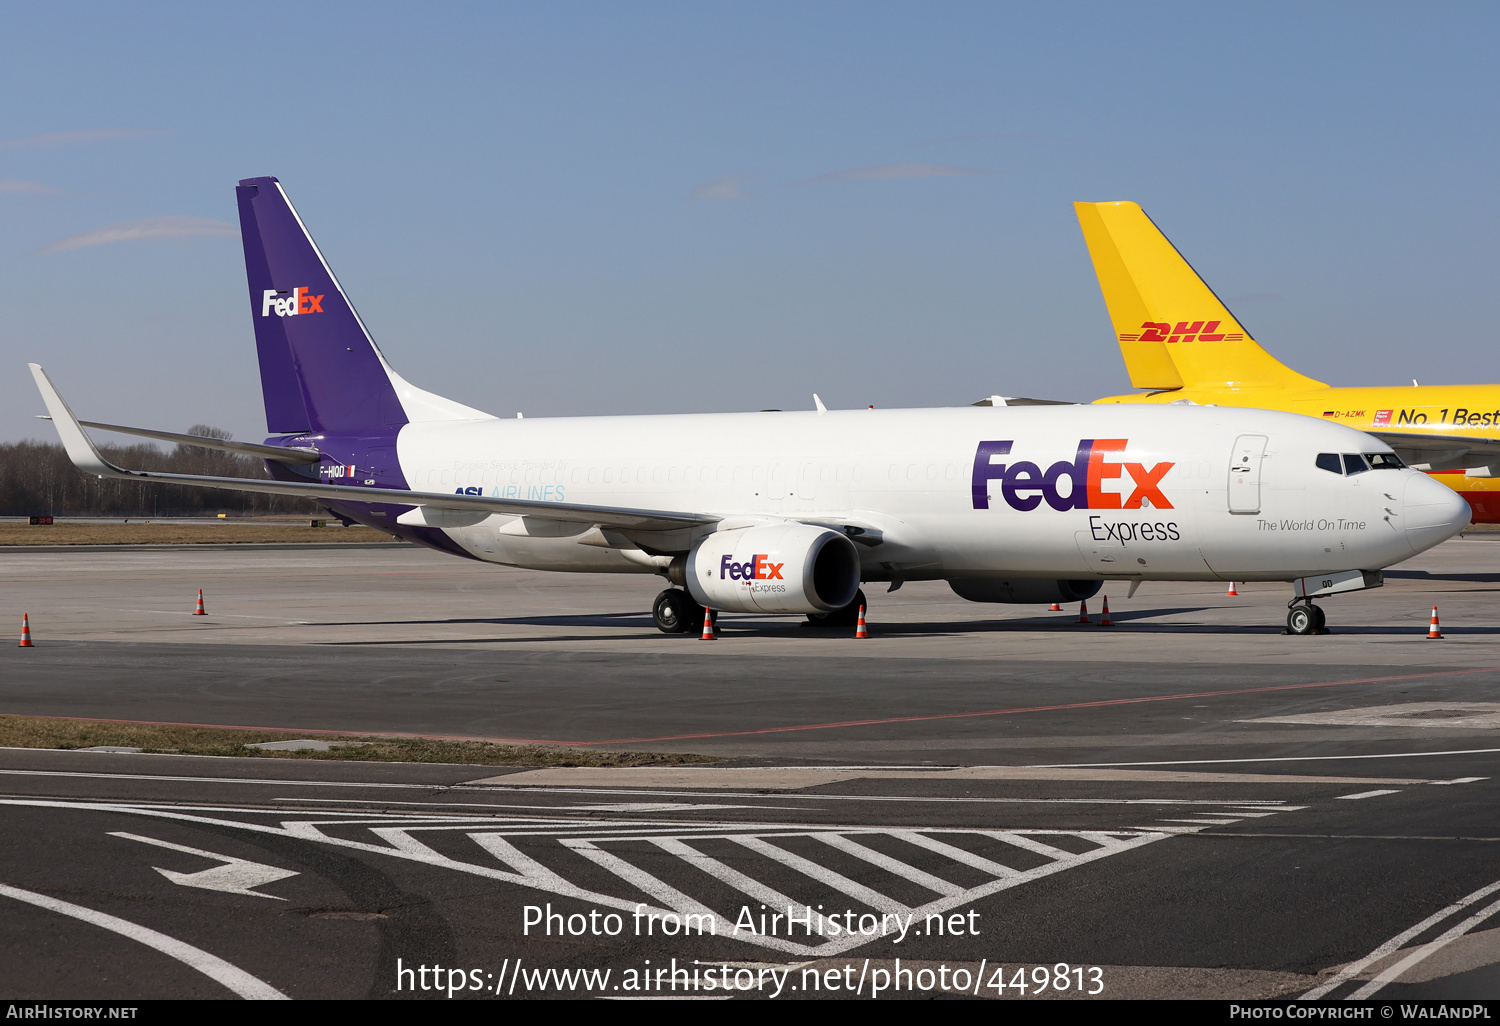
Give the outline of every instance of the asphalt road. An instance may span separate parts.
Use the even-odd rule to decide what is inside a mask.
[[[1496,815],[1500,653],[1489,617],[1499,547],[1471,536],[1413,562],[1380,591],[1327,601],[1331,637],[1280,636],[1285,597],[1278,587],[1144,586],[1132,602],[1111,599],[1116,627],[1075,625],[1077,614],[970,605],[931,585],[871,596],[873,637],[865,642],[728,616],[720,642],[662,637],[649,627],[650,580],[553,577],[470,565],[414,550],[0,553],[1,616],[30,612],[37,648],[0,650],[0,712],[327,730],[421,733],[707,753],[725,764],[665,770],[534,770],[0,750],[0,993],[24,998],[305,997],[641,996],[1039,997],[1111,997],[1500,997],[1500,827]],[[1424,640],[1432,603],[1442,607],[1445,641]],[[787,931],[785,905],[814,923]],[[211,615],[188,615],[203,586]]]

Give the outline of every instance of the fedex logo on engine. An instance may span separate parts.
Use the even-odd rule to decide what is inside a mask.
[[[1076,509],[1138,509],[1144,506],[1162,509],[1175,508],[1161,491],[1161,481],[1175,463],[1161,462],[1148,466],[1140,462],[1111,461],[1110,454],[1123,454],[1128,446],[1128,439],[1080,439],[1074,461],[1058,461],[1044,471],[1035,462],[1023,460],[1007,463],[994,463],[994,457],[1009,456],[1014,442],[1009,440],[979,441],[971,475],[973,509],[990,509],[990,482],[999,480],[1001,495],[1008,506],[1019,511],[1033,511],[1044,499],[1051,508],[1060,511]],[[1107,482],[1125,484],[1128,477],[1129,491],[1106,488]]]
[[[263,291],[262,318],[273,315],[281,317],[323,312],[321,303],[325,295],[313,295],[308,287],[298,287],[289,292],[268,289]]]
[[[768,554],[754,554],[749,562],[740,563],[735,561],[731,555],[727,554],[721,557],[721,579],[742,580],[783,580],[781,572],[784,563],[770,563]]]

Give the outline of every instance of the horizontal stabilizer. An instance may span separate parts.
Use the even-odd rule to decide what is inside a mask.
[[[717,523],[720,517],[704,514],[568,504],[538,500],[511,499],[312,482],[290,482],[127,470],[111,463],[102,456],[40,366],[32,363],[31,370],[69,457],[79,470],[103,478],[157,481],[179,485],[301,497],[325,501],[420,507],[436,510],[528,516],[629,530],[667,531]]]
[[[993,395],[970,404],[977,407],[987,407],[1002,406],[1006,407],[1025,406],[1079,405],[1071,401]]]

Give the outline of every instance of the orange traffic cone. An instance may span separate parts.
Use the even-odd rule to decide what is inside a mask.
[[[1050,611],[1061,611],[1062,607],[1058,603],[1054,602],[1050,607]]]
[[[34,647],[29,628],[29,618],[28,614],[23,613],[23,623],[21,637],[18,647]]]
[[[1442,639],[1443,637],[1440,628],[1437,606],[1435,604],[1432,609],[1428,639]],[[23,645],[29,642],[23,641]]]
[[[1238,597],[1238,593],[1236,589],[1235,583],[1231,581],[1225,597]]]
[[[193,615],[207,615],[204,607],[203,592],[199,588],[196,606],[196,608]]]
[[[869,637],[867,629],[865,614],[865,605],[859,606],[855,639],[866,639]]]
[[[705,613],[703,631],[700,640],[716,640],[714,617],[711,609],[706,607],[703,613]]]
[[[1081,601],[1080,606],[1080,615],[1077,623],[1082,624],[1087,624],[1091,623],[1087,613],[1086,601]]]
[[[1112,626],[1112,622],[1109,615],[1109,611],[1107,595],[1103,596],[1103,605],[1100,626]]]

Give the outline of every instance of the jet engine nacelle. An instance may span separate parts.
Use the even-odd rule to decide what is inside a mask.
[[[688,554],[684,577],[687,588],[697,602],[715,610],[752,613],[802,613],[825,612],[841,608],[853,601],[860,584],[860,559],[853,543],[841,532],[803,524],[774,524],[717,532],[705,538]]]
[[[955,593],[967,600],[981,602],[1026,604],[1067,603],[1088,600],[1100,591],[1103,582],[1096,580],[1057,580],[1035,579],[963,578],[949,581],[950,586]]]

